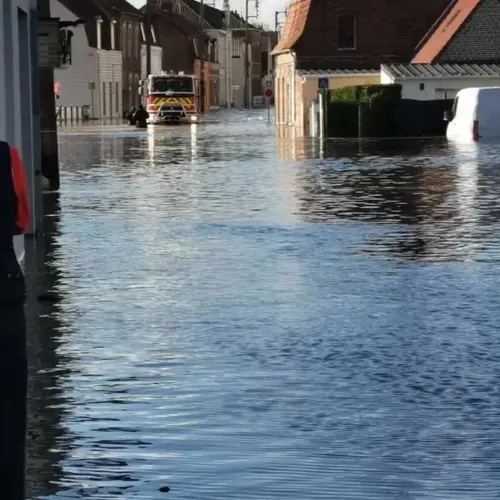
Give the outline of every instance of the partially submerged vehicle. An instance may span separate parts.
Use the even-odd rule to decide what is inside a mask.
[[[141,82],[140,93],[146,96],[146,100],[147,104],[146,109],[149,114],[149,123],[154,124],[177,123],[183,122],[188,123],[198,123],[200,117],[198,109],[196,91],[196,83],[194,75],[185,74],[182,72],[177,73],[171,72],[163,72],[160,74],[151,74],[145,82]]]
[[[451,112],[446,112],[444,119],[449,122],[447,128],[447,139],[469,142],[477,142],[483,140],[500,140],[500,87],[485,87],[483,88],[466,88],[459,91],[456,96]]]

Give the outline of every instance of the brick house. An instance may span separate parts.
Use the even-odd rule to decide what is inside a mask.
[[[172,4],[166,2],[161,9],[153,8],[151,15],[152,25],[158,37],[158,43],[162,50],[162,69],[166,71],[183,72],[187,74],[194,74],[197,78],[197,87],[196,92],[200,101],[198,105],[202,112],[208,109],[211,98],[210,91],[210,63],[208,54],[204,53],[204,84],[200,85],[201,68],[200,63],[200,52],[202,48],[201,38],[202,34],[199,24],[200,20],[197,14],[192,12],[189,20],[184,16],[172,10]]]
[[[296,0],[289,7],[281,39],[273,50],[276,72],[276,83],[277,121],[295,126],[303,126],[308,103],[299,102],[303,79],[296,74],[298,70],[317,71],[328,79],[330,85],[335,83],[334,74],[329,75],[329,71],[337,72],[342,71],[343,85],[377,82],[372,71],[379,68],[381,63],[410,62],[415,52],[415,48],[452,0],[373,0],[369,3],[365,0]],[[348,81],[346,70],[356,71],[352,81]]]

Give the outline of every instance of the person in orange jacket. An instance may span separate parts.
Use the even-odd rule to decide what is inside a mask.
[[[14,236],[26,232],[29,222],[29,213],[28,192],[23,164],[18,149],[0,140],[0,473],[2,478],[0,482],[1,498],[12,500],[25,500],[25,449],[27,373],[26,338],[26,321],[24,308],[26,291],[24,277],[15,252],[13,240]]]

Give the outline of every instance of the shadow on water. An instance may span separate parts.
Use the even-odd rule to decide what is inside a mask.
[[[59,499],[62,493],[69,488],[67,482],[68,474],[75,478],[74,483],[79,484],[79,488],[73,488],[71,494],[81,498],[91,498],[96,494],[105,494],[112,498],[125,492],[129,487],[104,486],[100,489],[85,487],[86,478],[97,474],[107,483],[133,481],[125,460],[100,457],[99,449],[107,443],[97,440],[89,447],[94,451],[83,457],[74,454],[81,438],[76,429],[80,427],[92,427],[95,422],[103,422],[102,418],[90,414],[70,415],[81,400],[77,389],[72,395],[67,386],[69,379],[86,379],[93,375],[76,370],[73,361],[75,356],[65,348],[77,334],[73,325],[80,315],[74,306],[68,307],[68,298],[72,289],[66,285],[71,272],[60,253],[60,212],[59,195],[44,195],[44,235],[38,240],[26,244],[26,278],[28,291],[27,311],[29,371],[27,441],[27,499],[41,499],[57,494]],[[103,150],[103,156],[118,154],[115,147],[109,151]],[[115,421],[111,418],[109,425],[111,430]],[[70,468],[65,465],[68,460],[73,461]],[[68,420],[72,421],[73,427],[68,426]]]
[[[51,195],[44,198],[44,207],[49,214],[44,220],[45,234],[35,241],[26,241],[26,279],[28,292],[27,305],[28,351],[29,366],[27,444],[27,468],[28,498],[36,498],[54,493],[59,490],[57,484],[62,476],[60,463],[70,452],[72,444],[67,434],[64,423],[64,404],[67,399],[63,386],[65,377],[68,373],[69,358],[59,352],[65,327],[65,323],[60,305],[57,301],[57,291],[61,273],[57,266],[57,255],[60,217],[58,196]]]

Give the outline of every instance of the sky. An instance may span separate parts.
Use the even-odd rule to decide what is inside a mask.
[[[259,12],[258,21],[267,24],[270,29],[274,29],[275,23],[275,11],[284,10],[285,6],[292,2],[289,0],[259,0]],[[239,12],[243,15],[245,10],[245,0],[230,0],[230,4],[231,10],[235,10]],[[222,8],[223,0],[204,0],[206,5],[213,5],[215,1],[215,7]],[[249,7],[250,15],[255,15],[255,6],[256,0],[250,0]],[[130,0],[128,1],[137,7],[140,7],[145,4],[145,0]],[[281,14],[279,19],[282,23],[284,20],[284,14]],[[255,22],[252,18],[251,22]]]

